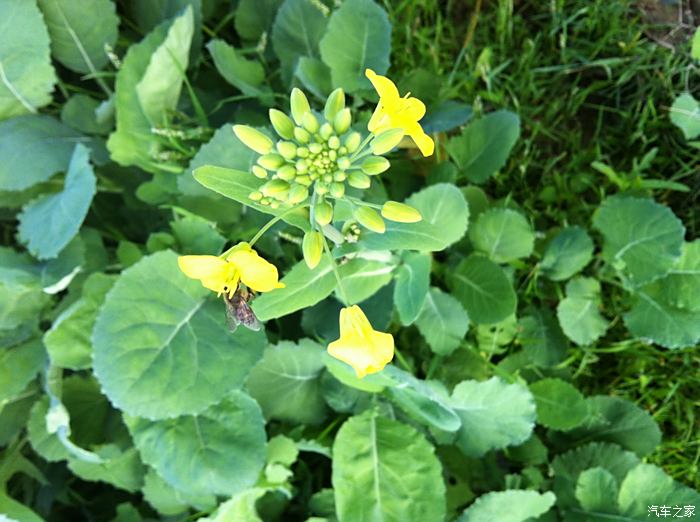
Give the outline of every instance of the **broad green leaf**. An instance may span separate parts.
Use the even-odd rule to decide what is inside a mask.
[[[395,266],[382,261],[359,258],[355,258],[344,264],[339,268],[339,272],[345,293],[343,293],[336,289],[336,296],[342,303],[344,295],[346,295],[349,302],[347,305],[362,302],[370,297],[391,281]]]
[[[242,38],[250,40],[258,40],[264,33],[269,31],[275,16],[283,0],[239,0],[235,15],[235,29]]]
[[[350,93],[370,88],[370,83],[365,77],[365,71],[368,67],[379,74],[385,74],[389,66],[389,59],[391,47],[391,24],[385,11],[372,0],[346,0],[332,13],[325,33],[319,44],[322,59],[330,67],[334,87],[340,87]]]
[[[172,486],[193,495],[231,495],[244,490],[255,483],[264,464],[266,438],[262,414],[256,402],[242,392],[232,392],[225,400],[194,416],[186,415],[173,419],[154,421],[137,418],[127,418],[127,425],[144,462],[151,466]]]
[[[407,252],[402,257],[402,263],[395,272],[394,301],[402,325],[410,325],[418,318],[424,306],[428,293],[430,282],[431,257],[424,253]]]
[[[119,20],[115,12],[116,8],[112,0],[39,0],[39,6],[43,14],[51,39],[51,48],[53,57],[68,68],[76,72],[94,74],[108,63],[109,59],[105,50],[105,46],[114,47],[118,36],[118,28]]]
[[[238,53],[234,47],[219,39],[209,41],[207,48],[213,59],[217,70],[227,82],[240,90],[243,94],[251,96],[259,96],[265,92],[260,86],[265,81],[265,72],[263,66],[259,61],[245,58]]]
[[[681,258],[666,276],[654,284],[654,288],[668,305],[694,312],[700,312],[700,239],[689,243],[684,243]]]
[[[464,306],[468,313],[471,320],[478,324],[489,324],[498,323],[514,313],[516,308],[517,298],[512,285],[501,268],[484,256],[472,254],[461,262],[448,277],[448,282],[453,294]]]
[[[14,398],[22,392],[45,364],[45,351],[40,340],[34,339],[13,347],[0,350],[0,405]]]
[[[482,522],[494,520],[501,522],[526,522],[547,512],[554,505],[556,498],[552,492],[541,493],[527,490],[508,490],[491,492],[481,496],[469,507],[463,513],[457,522]]]
[[[595,467],[585,470],[580,474],[576,485],[575,496],[582,508],[587,511],[591,511],[615,514],[617,510],[618,483],[614,476],[607,470],[601,467]]]
[[[325,367],[323,356],[323,348],[311,340],[303,340],[297,345],[287,340],[266,349],[262,359],[252,368],[247,380],[247,388],[250,394],[260,405],[266,418],[305,424],[318,424],[326,417],[327,409],[321,393],[320,377]]]
[[[28,507],[18,502],[4,493],[4,491],[0,490],[0,518],[0,522],[44,522],[44,520]]]
[[[466,123],[473,116],[473,111],[470,105],[454,100],[447,100],[429,108],[425,116],[420,123],[426,133],[431,134],[439,132],[446,132],[454,129]]]
[[[604,236],[603,257],[617,269],[622,270],[628,275],[633,285],[640,285],[651,281],[668,273],[680,256],[685,229],[682,223],[668,207],[659,204],[650,199],[614,196],[605,200],[595,213],[593,219],[594,226]]]
[[[574,507],[578,505],[575,496],[575,491],[579,477],[585,470],[599,468],[603,468],[613,476],[617,484],[621,483],[628,472],[640,463],[639,459],[634,453],[624,450],[617,444],[592,442],[557,456],[552,462],[552,468],[554,472],[554,479],[553,490],[557,497],[557,504],[562,507]]]
[[[557,440],[564,441],[568,444],[592,440],[615,443],[643,457],[651,453],[661,443],[661,433],[655,420],[643,409],[631,402],[621,398],[604,396],[594,396],[587,398],[589,410],[590,421],[575,429],[558,435]]]
[[[286,315],[313,305],[319,302],[331,294],[336,285],[336,281],[333,271],[333,267],[327,256],[323,256],[320,263],[311,271],[303,260],[299,262],[291,268],[281,280],[285,287],[259,296],[252,302],[252,309],[260,320],[265,321]]]
[[[488,114],[481,118],[470,122],[464,129],[461,134],[450,139],[447,145],[448,152],[460,169],[460,174],[473,183],[482,183],[495,174],[504,166],[513,147],[520,135],[520,118],[512,112],[502,110]]]
[[[695,346],[700,340],[700,323],[698,312],[691,312],[686,309],[676,308],[667,304],[665,299],[666,293],[664,286],[665,278],[635,292],[631,309],[624,317],[624,321],[631,334],[640,339],[657,344],[666,348],[673,349]]]
[[[186,511],[189,507],[187,503],[181,496],[180,492],[176,490],[166,483],[152,468],[149,468],[144,478],[144,484],[142,490],[145,501],[149,504],[160,514],[167,516],[171,516],[180,514]]]
[[[133,493],[137,492],[143,485],[143,477],[146,469],[141,462],[138,452],[134,448],[122,449],[113,444],[107,444],[94,450],[102,459],[101,463],[88,462],[74,458],[69,458],[68,467],[74,474],[84,480],[98,482],[104,482]]]
[[[204,518],[196,519],[200,522],[264,522],[259,516],[256,509],[256,501],[266,493],[267,489],[255,487],[244,491],[235,495],[229,500],[221,504],[211,516]]]
[[[183,254],[200,254],[204,253],[217,254],[221,252],[226,242],[226,238],[218,232],[213,223],[196,216],[188,216],[170,223],[175,238],[179,246],[179,251]]]
[[[383,371],[397,383],[386,389],[386,393],[390,399],[398,405],[404,412],[417,421],[429,427],[448,432],[455,432],[461,425],[461,420],[450,406],[448,392],[439,381],[424,381],[416,378],[409,373],[390,365]]]
[[[249,371],[262,354],[266,339],[263,333],[240,328],[232,335],[226,325],[223,303],[208,298],[211,292],[187,277],[179,270],[175,253],[163,251],[144,258],[124,271],[108,294],[98,316],[92,337],[94,349],[93,363],[94,371],[107,395],[115,406],[129,414],[159,419],[200,412],[220,400],[229,392],[241,387]]]
[[[696,60],[700,60],[700,29],[696,29],[692,38],[691,43],[691,57]]]
[[[569,430],[578,426],[586,419],[588,407],[584,397],[574,386],[567,382],[556,378],[546,378],[531,384],[529,388],[535,399],[537,411],[537,422],[542,425],[557,430]]]
[[[528,222],[522,214],[508,208],[495,208],[481,214],[475,222],[469,233],[470,238],[476,249],[484,253],[493,261],[497,263],[505,263],[520,258],[529,256],[532,252],[534,245],[534,234]]]
[[[458,348],[464,338],[469,326],[469,317],[459,301],[450,295],[435,287],[431,287],[425,298],[420,314],[416,320],[416,326],[428,343],[432,351],[439,355],[448,355]]]
[[[583,346],[592,344],[604,334],[608,327],[608,322],[600,313],[599,309],[601,305],[600,298],[600,283],[593,278],[577,277],[568,282],[566,286],[566,297],[557,305],[557,316],[562,329],[566,336],[577,344]]]
[[[648,508],[650,505],[667,506],[694,506],[695,518],[700,504],[700,493],[674,480],[663,472],[663,470],[651,464],[640,464],[629,472],[621,484],[618,500],[621,513],[634,518],[634,520],[645,520],[650,516]],[[685,508],[682,514],[686,514]]]
[[[359,244],[366,248],[374,250],[396,250],[401,249],[425,251],[440,251],[462,238],[467,229],[469,209],[460,190],[452,184],[440,183],[428,187],[412,195],[404,202],[420,210],[423,219],[416,223],[401,223],[390,221],[386,221],[386,231],[382,234],[370,233],[364,234]]]
[[[670,119],[683,133],[684,137],[689,140],[700,136],[700,103],[689,93],[684,93],[675,99],[670,109]]]
[[[1,0],[0,5],[0,32],[3,36],[3,41],[0,47],[0,120],[27,113],[36,113],[37,109],[51,103],[51,93],[56,82],[56,75],[49,56],[49,35],[41,13],[35,2],[19,2],[11,0]]]
[[[540,265],[544,275],[553,281],[562,281],[576,274],[588,264],[592,258],[594,246],[590,237],[584,229],[576,226],[572,226],[563,229],[546,245]]]
[[[302,57],[320,57],[318,45],[326,29],[328,13],[322,4],[309,0],[286,0],[278,11],[272,29],[271,39],[274,50],[281,63],[283,73],[287,81],[291,80],[292,72],[295,68],[298,60]]]
[[[113,101],[105,102],[101,102],[89,96],[82,94],[75,94],[68,99],[61,109],[61,121],[67,125],[81,132],[88,134],[106,134],[110,132],[113,127],[114,123]],[[111,106],[111,110],[104,114],[103,112],[106,106]]]
[[[520,444],[529,438],[534,428],[535,414],[535,403],[529,390],[520,384],[508,384],[496,376],[484,382],[472,381],[464,381],[458,384],[453,391],[450,403],[452,407],[462,420],[462,425],[457,434],[456,444],[465,455],[478,458],[493,449],[502,449],[506,447]]]
[[[107,145],[113,160],[124,166],[136,165],[150,172],[158,172],[162,170],[158,156],[161,138],[152,133],[152,127],[164,124],[168,111],[174,109],[179,97],[183,75],[188,62],[187,53],[189,49],[193,28],[192,10],[190,6],[184,13],[172,21],[165,21],[146,36],[141,42],[130,46],[117,75],[115,100],[116,112],[116,131],[110,135]]]
[[[39,400],[32,407],[27,425],[28,438],[33,450],[44,459],[50,462],[54,462],[68,459],[69,453],[65,446],[60,441],[55,433],[48,433],[46,426],[46,418],[49,408],[49,399],[46,395]]]
[[[52,326],[44,335],[44,343],[48,352],[53,365],[74,370],[89,368],[92,363],[92,343],[90,338],[96,319],[98,311],[104,300],[105,296],[114,283],[114,277],[99,273],[94,273],[84,282],[82,297],[67,308],[57,317]]]
[[[510,345],[515,338],[518,331],[518,323],[515,314],[512,314],[505,319],[497,323],[489,324],[481,324],[477,326],[476,333],[477,342],[479,349],[489,354],[503,353],[506,346]]]
[[[305,89],[321,100],[325,100],[333,89],[330,68],[319,59],[303,56],[298,59],[294,73],[295,77],[299,80]]]
[[[273,209],[253,201],[249,197],[250,193],[258,190],[265,181],[257,178],[251,173],[240,170],[207,165],[199,167],[194,170],[194,178],[203,186],[231,199],[239,202],[261,212],[275,216],[279,216],[290,208]],[[285,214],[283,220],[305,231],[309,229],[308,208],[298,208],[293,211]]]
[[[377,412],[371,410],[361,415],[348,419],[337,433],[333,448],[333,460],[332,481],[335,493],[336,508],[339,522],[403,522],[411,520],[432,521],[443,520],[445,516],[445,490],[440,463],[435,455],[433,446],[415,429],[402,423],[379,416]]]
[[[39,397],[40,393],[36,382],[31,382],[25,390],[11,399],[6,401],[0,402],[0,446],[7,446],[15,437],[27,424],[29,417],[29,413]]]
[[[76,235],[86,216],[96,190],[96,179],[89,161],[89,149],[78,143],[71,158],[62,192],[43,196],[26,205],[19,216],[19,239],[26,244],[33,256],[39,259],[55,258]]]
[[[567,340],[553,314],[547,309],[530,309],[528,314],[519,320],[518,340],[522,346],[526,355],[534,364],[545,367],[556,365],[564,359],[568,346]]]
[[[0,122],[0,190],[19,191],[48,180],[53,175],[67,168],[77,143],[83,140],[78,133],[49,116],[41,115],[28,115]]]
[[[326,367],[331,374],[339,381],[346,386],[362,391],[373,393],[378,393],[383,391],[388,387],[396,385],[396,381],[386,372],[381,372],[368,375],[359,379],[351,366],[339,360],[332,357],[326,352],[323,356]]]

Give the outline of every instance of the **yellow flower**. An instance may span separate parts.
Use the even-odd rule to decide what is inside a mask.
[[[329,344],[328,351],[330,355],[352,366],[358,377],[362,378],[368,374],[379,372],[392,360],[394,351],[394,341],[391,334],[378,332],[373,329],[369,321],[359,306],[354,305],[343,309],[340,313],[340,338]]]
[[[225,258],[208,255],[194,255],[180,256],[177,261],[181,271],[190,278],[199,279],[203,286],[220,294],[225,292],[231,299],[240,281],[251,289],[258,292],[265,292],[284,287],[278,280],[278,272],[276,267],[261,257],[252,249],[248,243],[242,242],[235,246]]]
[[[434,151],[434,142],[423,130],[418,121],[425,115],[426,109],[424,104],[416,98],[407,96],[401,98],[395,84],[389,79],[376,73],[370,69],[366,69],[365,73],[379,95],[380,99],[368,125],[369,132],[378,133],[388,129],[399,128],[403,130],[405,134],[411,137],[425,157],[432,155]]]

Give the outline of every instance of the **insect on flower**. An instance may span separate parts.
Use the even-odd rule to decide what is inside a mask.
[[[240,284],[231,296],[225,286],[224,291],[224,300],[226,307],[226,313],[227,323],[230,331],[234,332],[240,324],[253,331],[259,331],[262,326],[248,303],[255,296],[254,292],[248,290],[248,289]]]

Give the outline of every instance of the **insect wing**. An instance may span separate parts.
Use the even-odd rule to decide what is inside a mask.
[[[241,323],[240,319],[238,317],[237,309],[234,301],[229,299],[226,297],[224,298],[226,313],[226,320],[228,328],[230,332],[234,332]]]
[[[262,325],[257,318],[245,299],[241,298],[237,304],[237,319],[239,323],[254,331],[259,331],[262,327]]]

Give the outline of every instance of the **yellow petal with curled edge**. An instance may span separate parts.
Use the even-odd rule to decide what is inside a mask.
[[[242,282],[248,287],[257,292],[265,292],[270,291],[276,288],[283,288],[285,285],[278,281],[278,272],[276,267],[261,257],[253,250],[249,246],[235,249],[228,255],[227,260],[235,266],[240,276]]]
[[[365,72],[366,76],[370,81],[377,92],[382,99],[385,105],[391,105],[400,99],[399,91],[395,84],[388,78],[377,74],[371,69],[367,68]]]
[[[208,255],[187,255],[178,257],[178,265],[180,269],[187,277],[200,280],[203,286],[218,293],[224,292],[224,287],[230,287],[235,279],[236,271],[234,266],[219,257]]]
[[[329,344],[328,349],[329,354],[353,367],[358,378],[362,378],[367,375],[381,371],[393,358],[394,350],[394,340],[391,334],[375,331],[359,306],[355,305],[342,309],[340,313],[340,335],[339,339]]]

